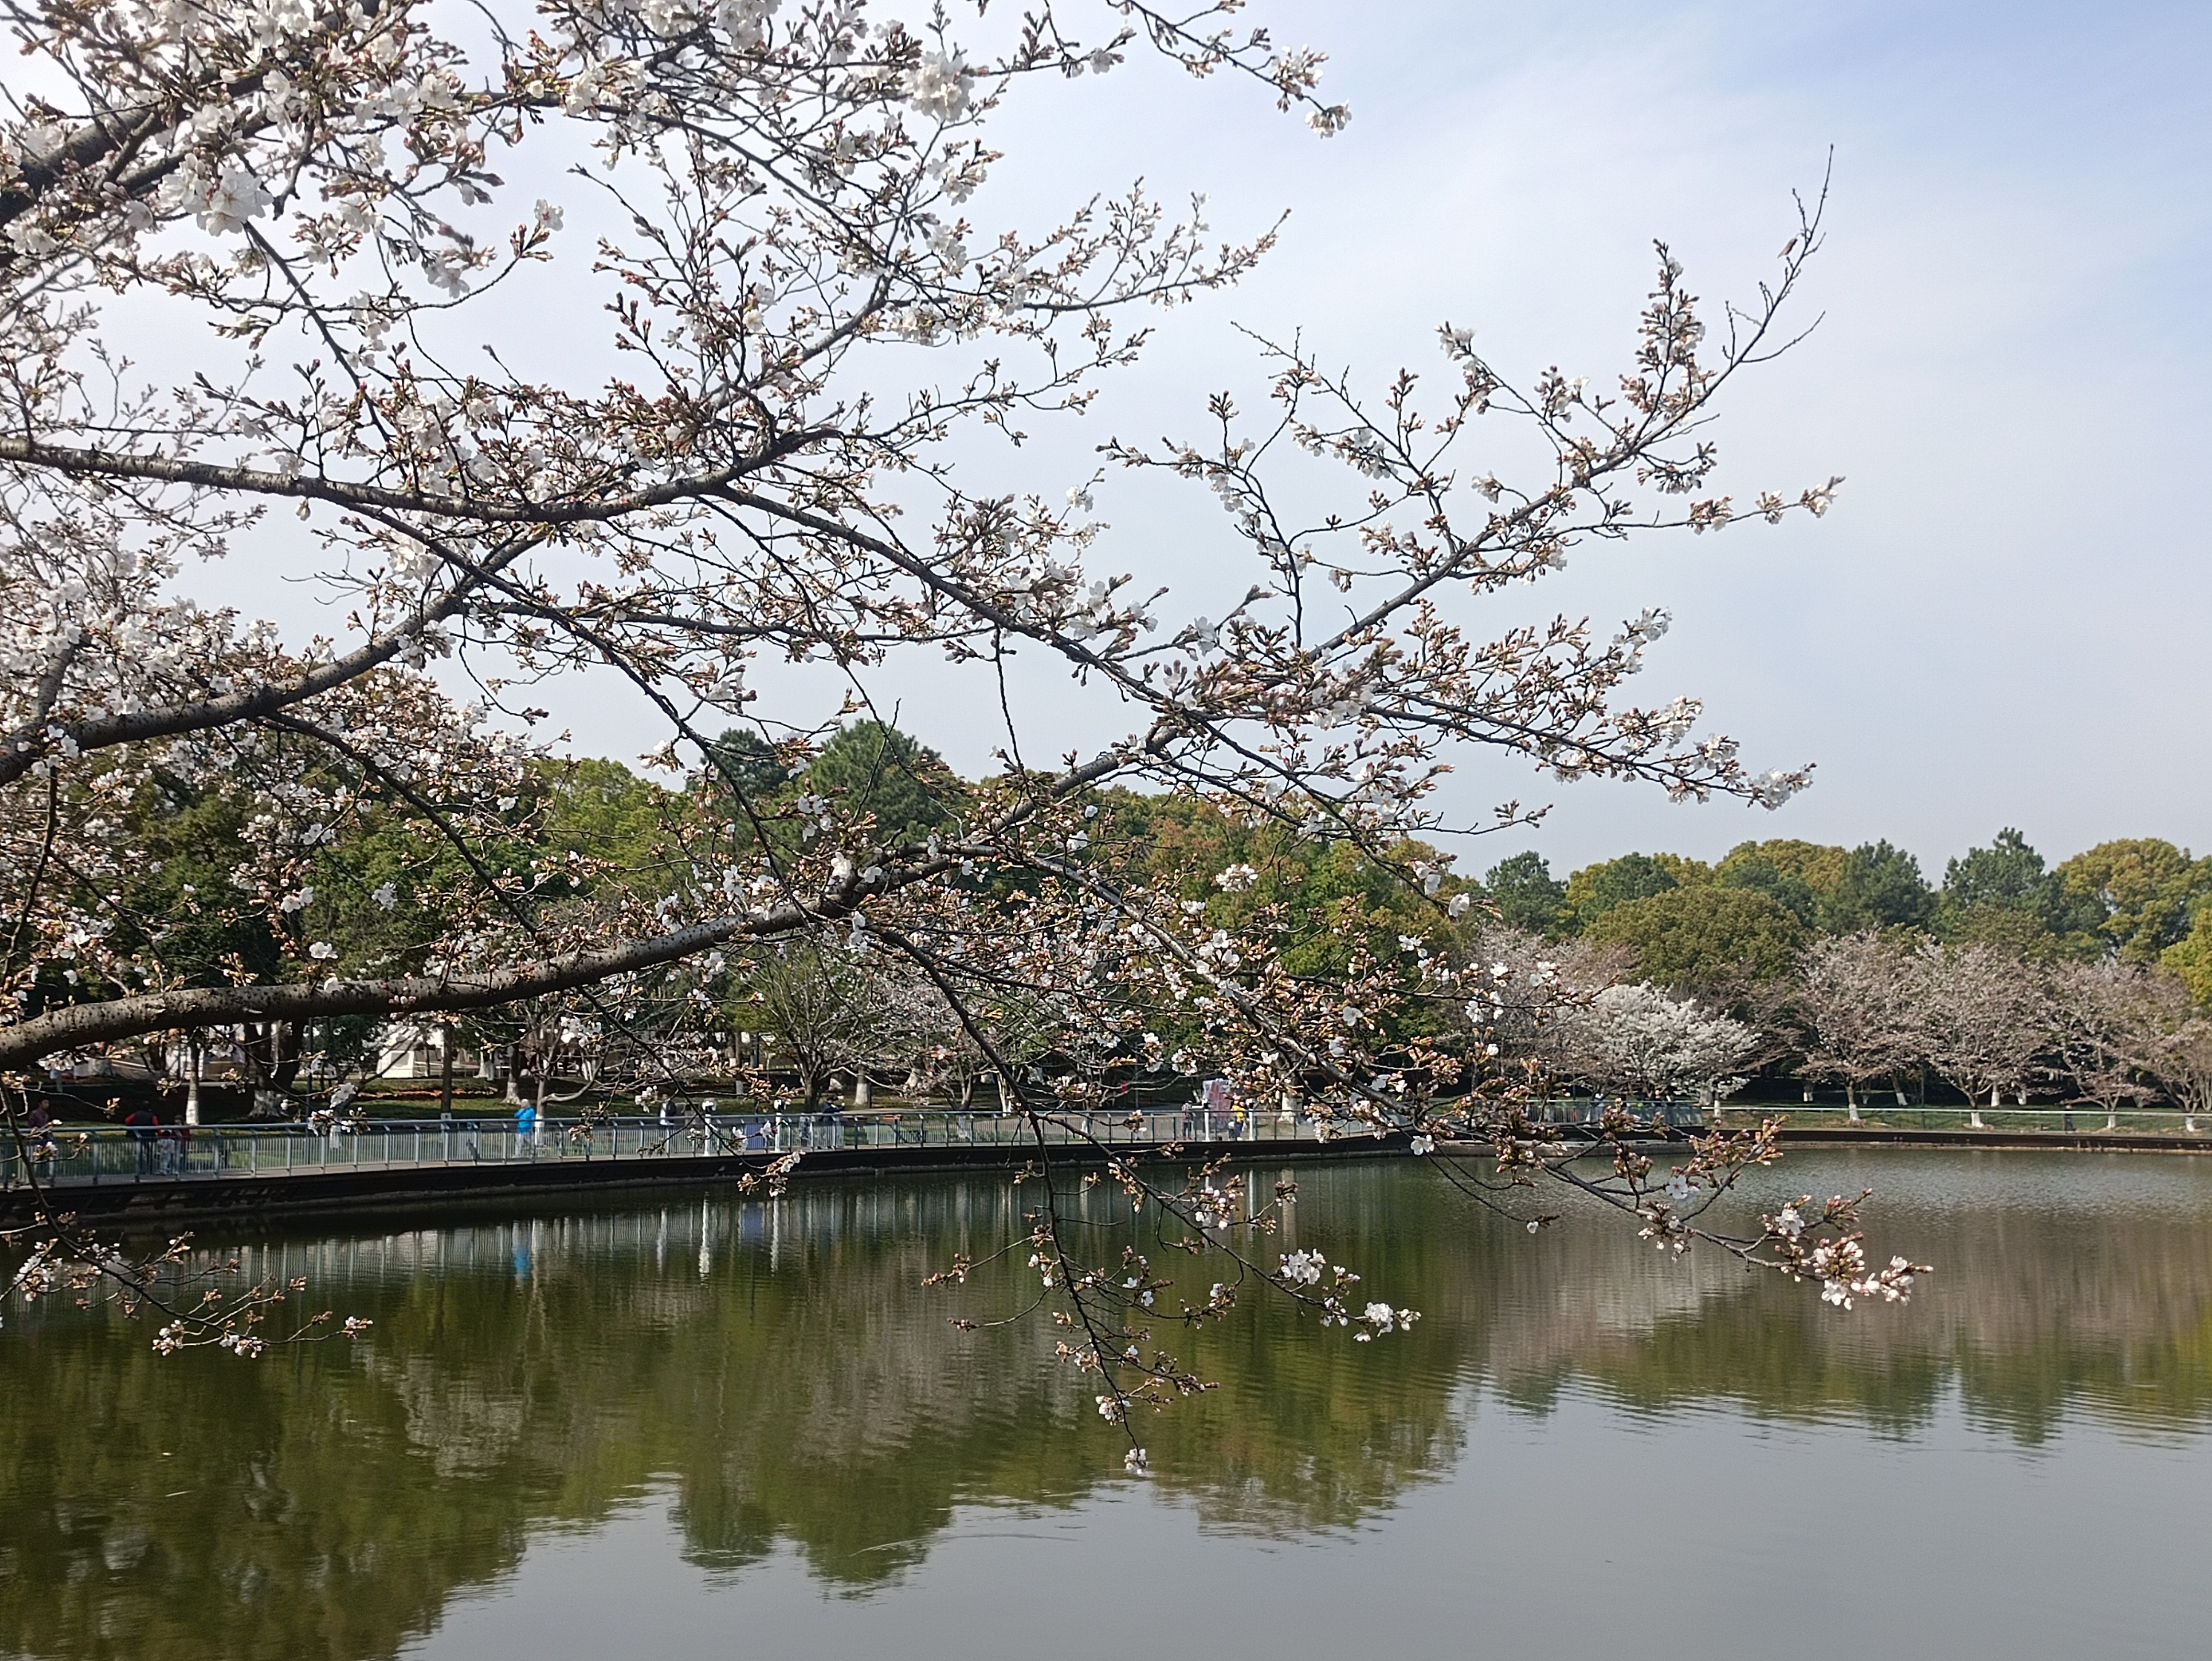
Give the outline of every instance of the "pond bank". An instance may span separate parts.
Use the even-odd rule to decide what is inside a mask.
[[[337,1166],[252,1174],[127,1176],[54,1188],[53,1200],[85,1221],[110,1226],[157,1227],[276,1215],[343,1215],[392,1210],[450,1209],[556,1196],[608,1196],[679,1189],[712,1192],[760,1175],[778,1155],[757,1152],[620,1159],[557,1158]],[[850,1147],[805,1151],[790,1174],[792,1181],[1016,1170],[1038,1158],[1033,1143],[965,1145]],[[1191,1141],[1170,1154],[1168,1144],[1115,1148],[1114,1156],[1146,1161],[1317,1162],[1406,1155],[1406,1136],[1351,1139],[1278,1138],[1249,1142]],[[31,1193],[18,1186],[0,1193],[0,1226],[21,1224],[33,1215]],[[1058,1145],[1050,1156],[1070,1169],[1097,1167],[1105,1157],[1094,1149]]]
[[[83,1220],[104,1226],[155,1228],[281,1215],[344,1215],[391,1211],[452,1210],[555,1196],[731,1189],[763,1171],[777,1153],[757,1150],[620,1158],[561,1157],[410,1160],[256,1171],[124,1174],[57,1186],[53,1198]],[[2067,1132],[1962,1128],[1929,1129],[1871,1125],[1782,1127],[1781,1142],[1799,1147],[1905,1147],[1988,1151],[2212,1153],[2212,1136],[2097,1130]],[[1030,1142],[852,1146],[805,1150],[791,1180],[1013,1170],[1036,1160],[1038,1150]],[[1278,1136],[1252,1141],[1197,1140],[1115,1147],[1114,1156],[1147,1161],[1224,1159],[1236,1164],[1322,1163],[1410,1156],[1407,1136],[1335,1138]],[[34,1214],[30,1191],[15,1185],[0,1192],[0,1225],[22,1224]],[[1051,1149],[1054,1159],[1073,1168],[1096,1166],[1105,1157],[1095,1147],[1066,1144]],[[1481,1158],[1482,1144],[1445,1144],[1449,1154]]]

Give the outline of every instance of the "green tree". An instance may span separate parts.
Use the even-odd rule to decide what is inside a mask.
[[[412,967],[422,918],[397,903],[400,891],[430,885],[453,863],[449,850],[406,813],[362,800],[316,828],[312,854],[297,887],[286,896],[246,877],[256,818],[273,817],[268,800],[247,776],[195,782],[156,771],[128,809],[146,856],[124,872],[111,907],[120,922],[113,940],[186,986],[221,986],[241,971],[280,981],[299,976],[311,941],[334,942],[337,969]],[[392,905],[380,904],[374,896],[388,882]]]
[[[1778,899],[1758,890],[1709,885],[1670,889],[1614,906],[1587,931],[1594,943],[1624,945],[1635,952],[1641,976],[1669,989],[1723,999],[1751,984],[1778,980],[1790,973],[1806,931],[1797,917]]]
[[[71,861],[50,880],[72,883],[79,903],[107,920],[105,970],[85,960],[74,977],[57,967],[27,989],[29,1013],[144,984],[189,989],[307,982],[337,975],[421,972],[429,941],[447,925],[453,888],[473,879],[466,863],[424,818],[440,806],[449,782],[428,768],[410,782],[405,800],[374,794],[343,762],[285,734],[230,755],[221,767],[174,761],[145,768],[131,794],[109,807],[91,800],[70,805],[113,815],[137,855],[107,872]],[[256,1091],[287,1092],[313,1051],[349,1067],[372,1050],[381,1020],[349,1013],[302,1021],[249,1016],[218,1025],[204,1047],[239,1062]],[[510,849],[486,838],[477,856],[501,878],[527,871],[532,850],[519,840]],[[157,1034],[146,1058],[158,1069],[171,1046]],[[318,811],[301,812],[301,795],[319,797]],[[535,779],[517,788],[534,804]]]
[[[874,815],[878,843],[887,846],[902,846],[925,840],[931,831],[953,824],[963,809],[964,793],[960,781],[938,753],[889,724],[866,719],[841,730],[823,746],[803,775],[803,783],[811,792],[838,797],[851,806]]]
[[[114,943],[123,951],[144,952],[185,985],[210,986],[242,970],[261,978],[280,974],[284,944],[270,924],[267,906],[247,904],[232,882],[247,819],[255,810],[251,793],[196,784],[157,770],[131,805],[137,843],[146,856],[121,872],[113,914],[125,921]]]
[[[716,834],[728,837],[732,849],[755,849],[765,830],[772,841],[781,841],[764,821],[781,811],[790,795],[794,770],[785,753],[755,732],[732,727],[708,744],[706,762],[690,781],[689,790],[713,817]]]
[[[708,789],[724,791],[733,786],[750,803],[763,801],[790,780],[793,774],[775,746],[754,732],[735,727],[725,730],[711,745],[711,763],[701,780]]]
[[[1856,846],[1844,855],[1832,889],[1822,903],[1820,926],[1829,934],[1845,934],[1872,929],[1926,927],[1936,912],[1936,894],[1923,877],[1916,857],[1882,841]]]
[[[2197,1003],[2212,1008],[2212,895],[2199,900],[2193,911],[2191,930],[2180,941],[2166,948],[2160,955],[2161,965],[2183,981]]]
[[[548,791],[539,838],[543,851],[562,857],[572,852],[641,874],[660,863],[662,836],[675,803],[674,794],[611,759],[589,758],[543,764]]]
[[[1985,848],[1976,848],[1948,862],[1936,916],[1938,933],[1948,941],[1998,945],[2029,957],[2045,958],[2094,949],[2094,945],[2060,880],[2017,829],[2007,827]]]
[[[1431,867],[1440,873],[1437,895],[1426,897],[1389,867],[1349,844],[1305,838],[1280,824],[1240,825],[1205,803],[1115,791],[1108,794],[1094,852],[1108,852],[1119,844],[1141,845],[1143,862],[1153,879],[1176,887],[1187,904],[1202,904],[1209,923],[1233,930],[1252,929],[1266,920],[1274,956],[1290,973],[1325,980],[1354,972],[1358,960],[1404,963],[1403,940],[1417,938],[1433,946],[1460,939],[1465,931],[1445,910],[1468,884],[1440,875],[1443,859],[1433,848],[1410,841],[1390,850],[1389,863],[1401,870]],[[1457,1019],[1446,1004],[1432,1004],[1391,1027],[1401,1037],[1451,1026]],[[1243,880],[1225,886],[1216,879],[1238,866],[1250,867]]]
[[[1553,878],[1543,855],[1531,850],[1513,855],[1491,868],[1483,882],[1488,897],[1504,924],[1536,933],[1551,934],[1559,928],[1566,903],[1567,885]]]
[[[1700,862],[1674,855],[1632,853],[1576,871],[1567,880],[1563,932],[1578,932],[1590,928],[1601,917],[1620,906],[1681,887],[1701,885],[1711,880],[1711,870]]]
[[[1717,885],[1765,892],[1789,909],[1806,928],[1814,927],[1839,879],[1849,855],[1844,849],[1796,839],[1782,838],[1739,843],[1715,868],[1713,880]]]
[[[2193,906],[2212,889],[2212,859],[2193,860],[2188,852],[2159,838],[2108,841],[2063,861],[2054,871],[2075,922],[2087,922],[2106,948],[2130,963],[2150,963],[2190,933]]]

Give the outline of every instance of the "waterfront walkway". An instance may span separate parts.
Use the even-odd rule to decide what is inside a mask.
[[[76,1129],[28,1135],[39,1183],[53,1201],[87,1220],[156,1226],[278,1212],[388,1209],[590,1191],[737,1183],[797,1153],[796,1177],[1010,1169],[1045,1158],[1096,1165],[1103,1157],[1291,1162],[1407,1154],[1406,1135],[1329,1135],[1302,1116],[1176,1107],[1027,1117],[953,1110],[912,1110],[894,1113],[712,1113],[673,1123],[648,1117],[548,1120],[526,1132],[512,1118]],[[2083,1129],[2027,1122],[1923,1128],[1878,1123],[1784,1126],[1784,1142],[1812,1146],[1901,1146],[1963,1149],[2212,1153],[2212,1139],[2181,1129]],[[11,1141],[0,1149],[0,1224],[27,1220],[34,1199],[22,1154]],[[1548,1103],[1540,1116],[1567,1124],[1595,1116],[1597,1103]],[[1702,1129],[1701,1116],[1686,1104],[1656,1109],[1677,1132]],[[1480,1155],[1476,1144],[1447,1144],[1443,1153]],[[1726,1121],[1747,1126],[1759,1115],[1739,1108]]]
[[[38,1182],[56,1201],[87,1218],[174,1221],[242,1213],[404,1206],[425,1202],[738,1180],[795,1153],[804,1175],[1007,1168],[1057,1154],[1096,1159],[1102,1149],[1134,1158],[1334,1158],[1405,1152],[1405,1137],[1321,1137],[1314,1123],[1296,1116],[1155,1108],[1116,1113],[1058,1114],[1033,1123],[1023,1116],[939,1109],[884,1114],[716,1113],[672,1123],[648,1117],[544,1121],[527,1132],[510,1118],[368,1122],[318,1128],[298,1124],[58,1129],[33,1144]],[[33,1201],[22,1155],[12,1145],[0,1153],[0,1220],[21,1220]]]

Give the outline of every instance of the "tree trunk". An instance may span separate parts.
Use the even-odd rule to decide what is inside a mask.
[[[275,1063],[271,1081],[275,1089],[289,1093],[295,1080],[301,1063],[303,1049],[301,1024],[287,1021],[276,1024],[272,1039]]]
[[[1978,1100],[1970,1090],[1969,1093],[1970,1112],[1970,1129],[1986,1129],[1982,1115]],[[1992,1086],[1990,1104],[1993,1108],[1997,1107],[2000,1098],[1999,1087]]]
[[[186,1068],[187,1072],[187,1089],[184,1123],[188,1126],[198,1126],[201,1123],[202,1046],[196,1037],[187,1041]]]
[[[441,1028],[440,1104],[441,1118],[450,1117],[453,1102],[453,1081],[454,1050],[457,1041],[457,1029],[449,1022]]]
[[[1847,1080],[1845,1083],[1848,1122],[1853,1124],[1862,1123],[1853,1081]]]
[[[852,1098],[852,1105],[855,1110],[866,1110],[872,1106],[872,1087],[869,1074],[864,1068],[855,1071]]]
[[[993,1076],[998,1101],[999,1111],[1003,1114],[1012,1111],[1006,1080],[1003,1072],[994,1072]]]

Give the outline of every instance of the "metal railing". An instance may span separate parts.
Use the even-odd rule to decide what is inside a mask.
[[[276,1177],[335,1170],[708,1159],[875,1148],[1018,1147],[1034,1144],[1039,1133],[1025,1116],[955,1109],[912,1109],[888,1113],[720,1112],[668,1121],[651,1117],[548,1118],[526,1129],[511,1117],[340,1122],[326,1129],[303,1123],[66,1128],[22,1133],[40,1181],[58,1186]],[[1152,1147],[1314,1141],[1320,1130],[1306,1116],[1270,1111],[1247,1113],[1194,1106],[1054,1113],[1038,1121],[1048,1145]],[[2196,1134],[2199,1121],[2179,1110],[2129,1109],[2117,1114],[2084,1106],[1895,1108],[1862,1107],[1862,1128],[1945,1130],[1978,1129],[2069,1134],[2105,1131]],[[1846,1124],[1839,1107],[1728,1104],[1726,1119],[1745,1123],[1774,1112],[1797,1124]],[[1536,1102],[1525,1110],[1533,1122],[1565,1126],[1595,1121],[1612,1102],[1583,1097]],[[1627,1103],[1638,1116],[1696,1129],[1707,1116],[1694,1103]],[[22,1151],[13,1134],[0,1137],[0,1187],[18,1187],[27,1180]],[[1332,1126],[1340,1139],[1356,1134]]]
[[[1792,1125],[1942,1131],[1978,1129],[2074,1135],[2093,1133],[2199,1135],[2212,1131],[2212,1116],[2175,1108],[2124,1107],[2115,1109],[2084,1103],[2032,1104],[2028,1106],[1899,1105],[1887,1100],[1863,1102],[1855,1121],[1845,1106],[1831,1103],[1728,1104],[1729,1116],[1746,1122],[1764,1115],[1784,1115]]]
[[[1700,1129],[1705,1123],[1705,1111],[1693,1102],[1684,1100],[1651,1100],[1619,1098],[1579,1097],[1539,1099],[1523,1106],[1524,1116],[1533,1123],[1550,1125],[1574,1125],[1595,1123],[1610,1110],[1622,1106],[1638,1120],[1684,1129]]]
[[[1024,1116],[949,1110],[916,1110],[888,1114],[800,1113],[718,1113],[668,1123],[654,1118],[542,1119],[528,1129],[511,1118],[342,1122],[325,1129],[302,1124],[64,1128],[24,1134],[40,1181],[58,1186],[276,1177],[337,1170],[726,1158],[866,1148],[1006,1147],[1035,1145],[1039,1132]],[[1038,1122],[1048,1145],[1138,1147],[1308,1141],[1317,1134],[1311,1120],[1279,1113],[1243,1114],[1193,1107],[1054,1114]],[[0,1148],[0,1185],[16,1187],[26,1182],[23,1155],[11,1135]]]

